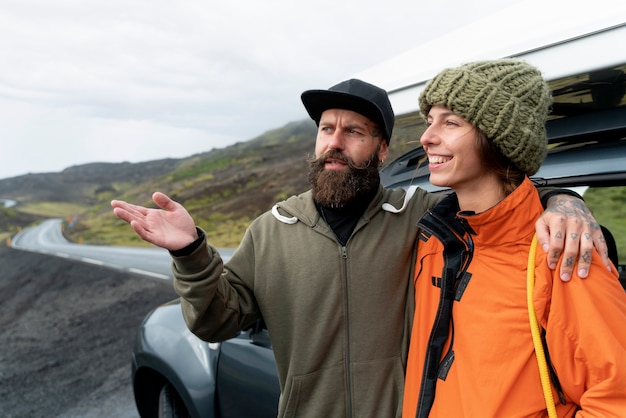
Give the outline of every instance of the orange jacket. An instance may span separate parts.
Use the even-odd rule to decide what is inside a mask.
[[[543,211],[535,189],[528,178],[518,189],[490,210],[476,215],[462,215],[473,230],[474,255],[467,271],[471,277],[460,299],[452,303],[452,325],[440,360],[447,354],[453,332],[453,359],[444,380],[436,378],[436,388],[430,417],[543,417],[547,415],[530,329],[526,298],[526,275],[529,247],[535,229],[534,222]],[[602,264],[598,254],[594,254],[589,277],[583,280],[576,277],[564,284],[553,271],[548,268],[544,252],[540,248],[537,252],[534,304],[540,323],[545,328],[549,354],[565,394],[566,404],[562,405],[553,389],[558,416],[626,416],[626,294],[619,283],[614,268],[611,274]],[[415,294],[416,305],[407,370],[403,410],[403,417],[415,417],[430,333],[437,315],[441,290],[432,283],[438,283],[444,265],[442,243],[432,235],[426,242],[419,241],[416,265]]]

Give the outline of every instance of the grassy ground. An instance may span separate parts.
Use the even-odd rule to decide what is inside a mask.
[[[593,212],[596,219],[599,223],[609,229],[614,237],[618,248],[618,257],[622,265],[626,260],[626,186],[616,186],[618,187],[598,188],[592,188],[585,193],[584,197],[587,204]]]

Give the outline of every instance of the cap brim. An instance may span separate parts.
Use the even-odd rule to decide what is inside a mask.
[[[305,108],[312,119],[318,124],[323,112],[329,109],[343,109],[353,111],[362,115],[368,118],[374,122],[385,132],[386,128],[381,111],[376,105],[369,101],[360,97],[345,93],[325,90],[309,90],[302,93],[301,98]]]

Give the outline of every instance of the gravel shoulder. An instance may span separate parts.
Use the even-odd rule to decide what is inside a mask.
[[[170,282],[41,254],[22,251],[0,246],[0,373],[0,409],[3,417],[138,417],[132,394],[130,359],[136,331],[145,315],[158,305],[176,297]]]

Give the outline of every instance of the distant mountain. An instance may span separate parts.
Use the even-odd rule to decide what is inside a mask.
[[[193,193],[206,191],[206,188],[197,186],[210,174],[219,174],[219,179],[213,182],[222,186],[231,181],[241,183],[240,178],[258,174],[276,163],[278,172],[289,171],[294,163],[301,167],[306,166],[307,153],[313,151],[315,127],[311,121],[303,121],[289,124],[279,129],[268,132],[254,139],[227,147],[179,159],[164,159],[138,163],[93,163],[69,167],[60,172],[28,174],[0,180],[0,198],[18,200],[18,205],[33,202],[69,202],[89,205],[100,201],[98,195],[105,192],[123,193],[130,188],[144,184],[155,186],[170,192],[174,186],[183,182],[187,185],[180,191],[181,195],[188,196],[190,191]],[[194,187],[189,187],[189,182],[194,183]]]
[[[22,204],[33,201],[68,202],[83,203],[88,204],[93,203],[93,195],[104,189],[111,189],[111,185],[121,182],[128,182],[139,184],[161,174],[173,171],[182,161],[173,158],[139,163],[93,163],[70,167],[58,173],[42,173],[28,174],[0,180],[0,197],[4,199],[13,199]]]
[[[34,218],[61,217],[78,215],[79,221],[74,229],[67,231],[68,237],[91,243],[139,244],[128,227],[112,215],[109,203],[111,199],[120,199],[143,205],[153,206],[150,195],[155,191],[162,191],[186,207],[200,226],[206,229],[209,236],[216,245],[231,246],[236,245],[250,221],[268,209],[276,202],[308,189],[308,158],[314,155],[316,128],[312,120],[303,120],[266,132],[258,137],[223,148],[179,159],[164,159],[138,163],[96,163],[74,166],[57,173],[31,174],[0,180],[0,199],[13,199],[19,203],[10,210],[16,215],[14,227],[30,223]],[[388,162],[411,147],[400,132],[393,137]],[[10,222],[0,223],[0,230],[12,232]],[[20,214],[28,215],[20,219]]]

